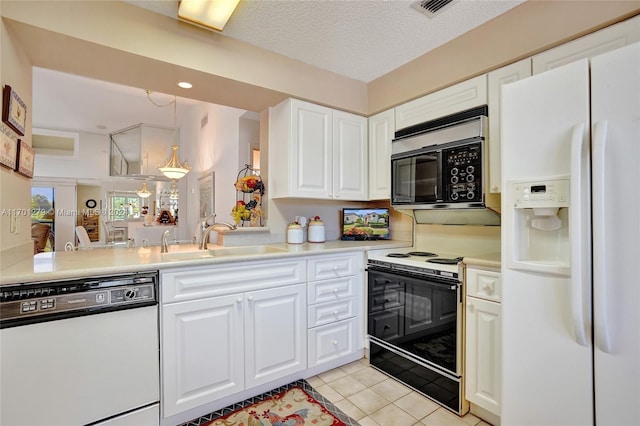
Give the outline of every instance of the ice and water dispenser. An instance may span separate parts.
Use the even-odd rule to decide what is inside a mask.
[[[508,222],[507,239],[509,246],[507,260],[507,267],[513,269],[554,274],[566,276],[570,276],[570,226],[569,221],[570,195],[570,182],[568,177],[530,181],[508,181],[510,218]]]

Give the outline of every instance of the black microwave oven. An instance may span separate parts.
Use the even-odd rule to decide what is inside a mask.
[[[421,130],[413,132],[399,131],[392,143],[391,170],[391,205],[397,209],[409,209],[484,208],[485,156],[486,113],[482,115],[483,108],[468,111],[468,117],[460,119],[459,115],[451,118],[459,120],[451,122],[440,120],[433,127],[424,126]]]

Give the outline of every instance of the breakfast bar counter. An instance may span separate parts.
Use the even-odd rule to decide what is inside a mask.
[[[372,249],[383,249],[409,246],[411,242],[385,240],[383,241],[329,241],[322,243],[289,244],[283,243],[249,246],[222,246],[210,244],[208,250],[199,250],[198,245],[192,244],[169,245],[167,253],[161,253],[161,246],[127,248],[123,247],[89,249],[70,252],[49,252],[40,254],[11,266],[0,270],[0,286],[18,283],[59,280],[75,278],[157,270],[168,268],[211,265],[234,262],[240,262],[327,253],[336,253],[350,251],[366,251]]]

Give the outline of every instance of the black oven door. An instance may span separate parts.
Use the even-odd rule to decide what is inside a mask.
[[[409,156],[397,157],[392,157],[391,163],[392,175],[392,204],[407,204],[434,203],[441,200],[442,196],[441,171],[440,165],[441,153],[435,151],[416,152]]]
[[[429,364],[457,376],[461,376],[462,366],[462,319],[459,283],[430,277],[422,277],[396,272],[387,272],[369,267],[368,272],[368,335],[394,346],[398,350]]]

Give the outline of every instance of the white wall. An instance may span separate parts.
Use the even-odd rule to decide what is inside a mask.
[[[109,176],[109,136],[96,134],[80,133],[79,135],[78,154],[77,158],[66,158],[62,156],[57,157],[40,155],[36,152],[34,175],[36,176],[104,179]]]
[[[20,214],[16,215],[18,227],[11,231],[11,212],[28,212],[30,208],[30,192],[31,180],[4,167],[0,167],[0,209],[3,213],[0,217],[0,267],[4,268],[33,255],[33,242],[31,238],[31,219],[29,214]],[[31,62],[12,33],[10,33],[5,25],[4,20],[0,19],[0,82],[2,87],[9,85],[16,91],[27,106],[27,118],[25,136],[14,135],[15,137],[23,140],[31,146],[31,133],[32,121],[31,117],[32,99],[32,85]],[[0,2],[4,7],[6,2]]]
[[[191,134],[181,134],[182,146],[186,147],[192,168],[192,172],[187,175],[187,229],[190,239],[200,219],[199,214],[199,202],[197,180],[204,174],[211,171],[215,171],[215,187],[214,191],[216,220],[220,222],[228,222],[233,223],[231,212],[236,200],[236,194],[234,186],[239,170],[240,134],[240,117],[247,111],[218,105],[210,104],[202,107],[194,107],[185,114],[182,128],[199,129]]]

